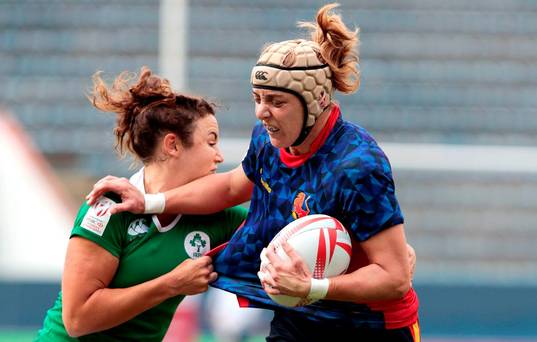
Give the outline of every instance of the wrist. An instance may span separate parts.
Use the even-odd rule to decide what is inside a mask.
[[[177,286],[177,282],[172,273],[173,272],[169,272],[161,277],[162,281],[163,281],[162,288],[166,290],[164,291],[165,297],[165,299],[175,297],[181,294],[181,289]]]
[[[308,296],[308,298],[316,300],[324,299],[327,295],[330,283],[329,279],[327,278],[319,279],[311,278],[310,284],[310,288]]]
[[[144,194],[144,213],[147,214],[160,214],[164,212],[165,206],[165,197],[164,193],[158,193],[156,194]]]

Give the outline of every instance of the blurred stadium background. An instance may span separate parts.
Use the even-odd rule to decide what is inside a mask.
[[[346,117],[370,130],[392,159],[400,201],[406,215],[407,237],[418,253],[418,267],[414,282],[421,299],[421,322],[424,341],[537,341],[537,131],[537,1],[531,0],[349,0],[340,2],[345,23],[360,26],[362,86],[357,95],[338,97]],[[177,89],[209,96],[221,105],[219,115],[226,161],[224,169],[237,165],[245,151],[254,118],[250,97],[249,72],[263,43],[297,37],[296,20],[311,20],[322,1],[288,0],[247,1],[115,0],[48,1],[0,0],[0,152],[0,341],[32,340],[58,290],[64,250],[74,211],[95,180],[107,174],[130,175],[129,161],[118,161],[112,149],[114,117],[94,111],[84,96],[94,72],[102,69],[110,78],[123,70],[137,71],[144,64],[170,79]],[[212,340],[205,312],[207,296],[186,304],[175,324],[196,323],[192,333],[200,340]]]

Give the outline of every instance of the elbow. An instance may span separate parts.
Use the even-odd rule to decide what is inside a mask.
[[[393,293],[394,299],[402,299],[407,293],[410,290],[411,286],[411,282],[409,277],[406,277],[402,276],[394,280],[393,285]]]
[[[73,338],[77,338],[88,333],[83,330],[84,328],[81,323],[83,321],[80,317],[73,313],[64,310],[62,313],[62,318],[65,329],[68,335]]]

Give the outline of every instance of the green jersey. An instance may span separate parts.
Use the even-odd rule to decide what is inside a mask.
[[[197,258],[213,248],[229,240],[234,231],[246,219],[247,209],[240,207],[234,207],[215,214],[199,216],[189,215],[178,215],[168,226],[162,226],[156,217],[151,215],[137,215],[129,213],[108,214],[109,205],[120,200],[112,194],[108,194],[97,201],[93,206],[83,205],[78,214],[70,237],[77,236],[93,241],[119,259],[119,264],[115,275],[108,288],[123,288],[133,286],[158,277],[170,271],[187,258]],[[184,296],[176,296],[167,300],[124,323],[108,330],[80,337],[81,341],[123,341],[127,340],[148,341],[161,341],[167,330],[176,309]],[[62,321],[62,297],[61,291],[54,305],[47,313],[43,328],[38,332],[37,341],[70,341],[77,340],[68,336]]]

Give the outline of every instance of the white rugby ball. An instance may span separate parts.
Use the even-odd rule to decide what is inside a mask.
[[[346,272],[350,262],[352,251],[352,246],[351,239],[347,231],[338,220],[330,216],[322,214],[316,214],[300,218],[290,223],[286,226],[274,237],[269,246],[273,245],[278,256],[283,260],[289,260],[289,258],[281,246],[282,241],[287,241],[308,266],[314,278],[319,279],[337,276]],[[313,303],[315,300],[284,295],[272,295],[268,294],[271,299],[282,306],[293,307],[307,305]]]

